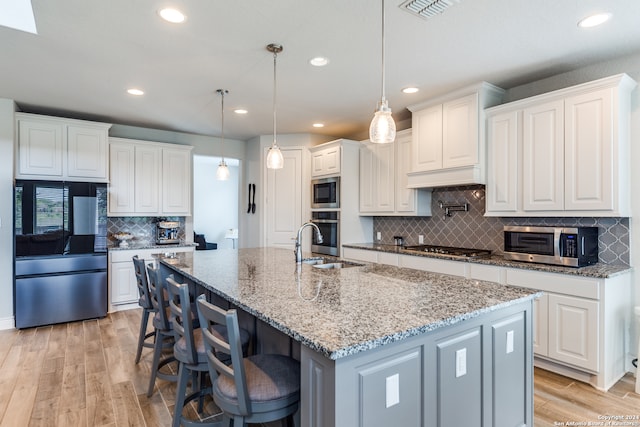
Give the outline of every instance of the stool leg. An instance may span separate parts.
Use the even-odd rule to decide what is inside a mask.
[[[154,346],[154,351],[152,363],[152,368],[147,396],[150,397],[152,396],[157,375],[159,367],[160,359],[162,351],[164,336],[163,334],[157,331],[156,334]]]
[[[141,353],[146,336],[146,332],[150,311],[146,309],[143,309],[141,320],[139,336],[136,356],[135,363],[138,364],[141,356]]]
[[[173,427],[179,427],[181,423],[182,410],[183,410],[186,393],[187,383],[188,383],[189,375],[188,370],[185,368],[183,363],[179,363],[177,391],[175,405],[174,410]]]

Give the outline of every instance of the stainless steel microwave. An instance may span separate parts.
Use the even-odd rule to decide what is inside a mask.
[[[505,259],[565,266],[580,267],[598,263],[598,227],[547,227],[525,226],[504,226],[504,255]]]
[[[322,209],[326,208],[331,209],[338,209],[340,206],[340,177],[331,177],[329,178],[317,179],[311,181],[311,192],[312,196],[311,207],[313,209]]]

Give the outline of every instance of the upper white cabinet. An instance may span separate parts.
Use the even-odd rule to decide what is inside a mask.
[[[99,123],[22,113],[16,113],[17,127],[17,157],[16,178],[103,182],[108,182],[108,132],[110,124]]]
[[[178,145],[116,138],[110,138],[110,175],[108,216],[147,216],[160,215],[183,216],[191,215],[191,147]]]
[[[636,84],[626,73],[488,109],[488,172],[486,214],[490,216],[630,216],[629,177],[629,139],[630,93]]]
[[[412,125],[413,133],[412,142],[413,154],[407,182],[409,188],[434,187],[480,183],[485,184],[485,168],[486,156],[484,108],[498,104],[502,99],[504,90],[485,82],[415,105],[408,107],[412,114]]]
[[[431,216],[431,190],[419,190],[408,188],[408,180],[407,173],[411,165],[412,153],[412,144],[411,129],[398,132],[394,143],[386,144],[379,144],[363,141],[360,150],[360,214],[382,216],[392,215],[405,216]]]
[[[312,167],[311,174],[313,178],[332,175],[339,175],[341,171],[341,145],[337,143],[323,148],[314,150],[313,148],[311,149]]]

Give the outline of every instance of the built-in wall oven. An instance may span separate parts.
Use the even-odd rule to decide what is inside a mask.
[[[311,181],[311,191],[312,195],[311,206],[312,209],[336,209],[340,208],[340,177],[331,177],[329,178],[317,179]]]
[[[339,211],[316,211],[312,213],[311,222],[315,223],[319,228],[323,237],[323,243],[317,243],[316,233],[312,233],[312,241],[311,252],[335,256],[339,256]]]

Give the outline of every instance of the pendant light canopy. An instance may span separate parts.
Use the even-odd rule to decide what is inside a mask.
[[[371,141],[375,143],[391,143],[395,140],[396,130],[395,123],[391,115],[391,110],[385,97],[385,1],[382,0],[382,95],[377,107],[374,117],[370,125],[369,133]]]
[[[276,61],[278,53],[282,52],[283,48],[282,45],[271,43],[266,48],[268,51],[273,53],[273,65],[274,69],[273,78],[273,142],[268,152],[266,160],[267,168],[272,169],[279,169],[283,168],[284,161],[282,153],[277,144],[276,131]]]
[[[228,180],[230,173],[224,158],[224,98],[227,93],[228,95],[228,90],[223,89],[219,89],[216,91],[221,97],[221,123],[222,153],[222,157],[217,170],[216,175],[217,179],[224,181]]]

